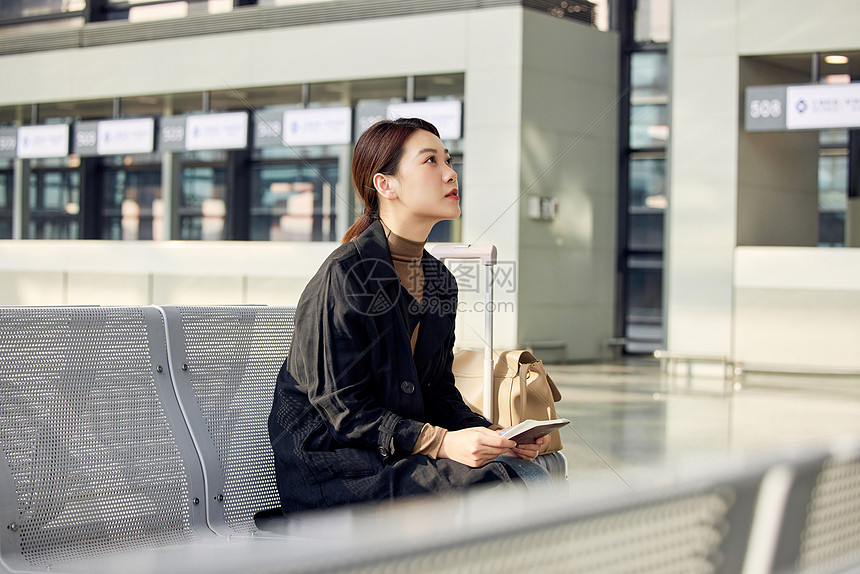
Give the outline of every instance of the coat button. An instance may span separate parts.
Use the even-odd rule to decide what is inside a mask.
[[[404,393],[408,394],[412,394],[414,392],[415,388],[414,384],[412,382],[408,381],[403,381],[401,384],[401,389]]]
[[[385,448],[381,446],[378,448],[378,452],[384,457],[387,457],[389,454]]]

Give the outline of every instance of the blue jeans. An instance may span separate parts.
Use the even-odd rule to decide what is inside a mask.
[[[550,473],[536,462],[508,456],[499,456],[495,460],[502,463],[518,477],[522,480],[529,489],[533,489],[551,486],[553,483]]]

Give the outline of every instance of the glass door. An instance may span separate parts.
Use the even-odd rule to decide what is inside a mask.
[[[30,206],[30,221],[28,237],[32,239],[80,239],[81,220],[80,205],[80,173],[77,169],[61,168],[46,168],[35,168],[31,171],[29,200]]]
[[[102,194],[101,237],[105,239],[122,240],[162,240],[162,219],[163,213],[161,179],[161,166],[148,164],[124,166],[117,157],[115,160],[106,160],[102,176]]]
[[[13,173],[10,167],[0,164],[0,239],[12,239],[13,204]]]
[[[335,194],[338,178],[338,164],[336,159],[317,159],[305,163],[268,161],[256,163],[252,168],[251,181],[251,216],[250,239],[261,241],[337,241],[334,204],[338,200]]]
[[[182,163],[181,190],[178,213],[179,217],[179,240],[221,240],[230,237],[226,227],[228,203],[227,171],[226,166],[226,152],[201,152],[196,154],[187,154]]]

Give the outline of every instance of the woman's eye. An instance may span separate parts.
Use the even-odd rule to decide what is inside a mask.
[[[435,156],[429,156],[425,162],[426,163],[435,163],[436,159],[435,160]]]

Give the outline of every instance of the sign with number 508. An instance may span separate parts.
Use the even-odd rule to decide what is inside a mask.
[[[778,99],[756,99],[750,101],[749,112],[750,117],[758,119],[759,118],[776,118],[782,115],[782,102]]]

